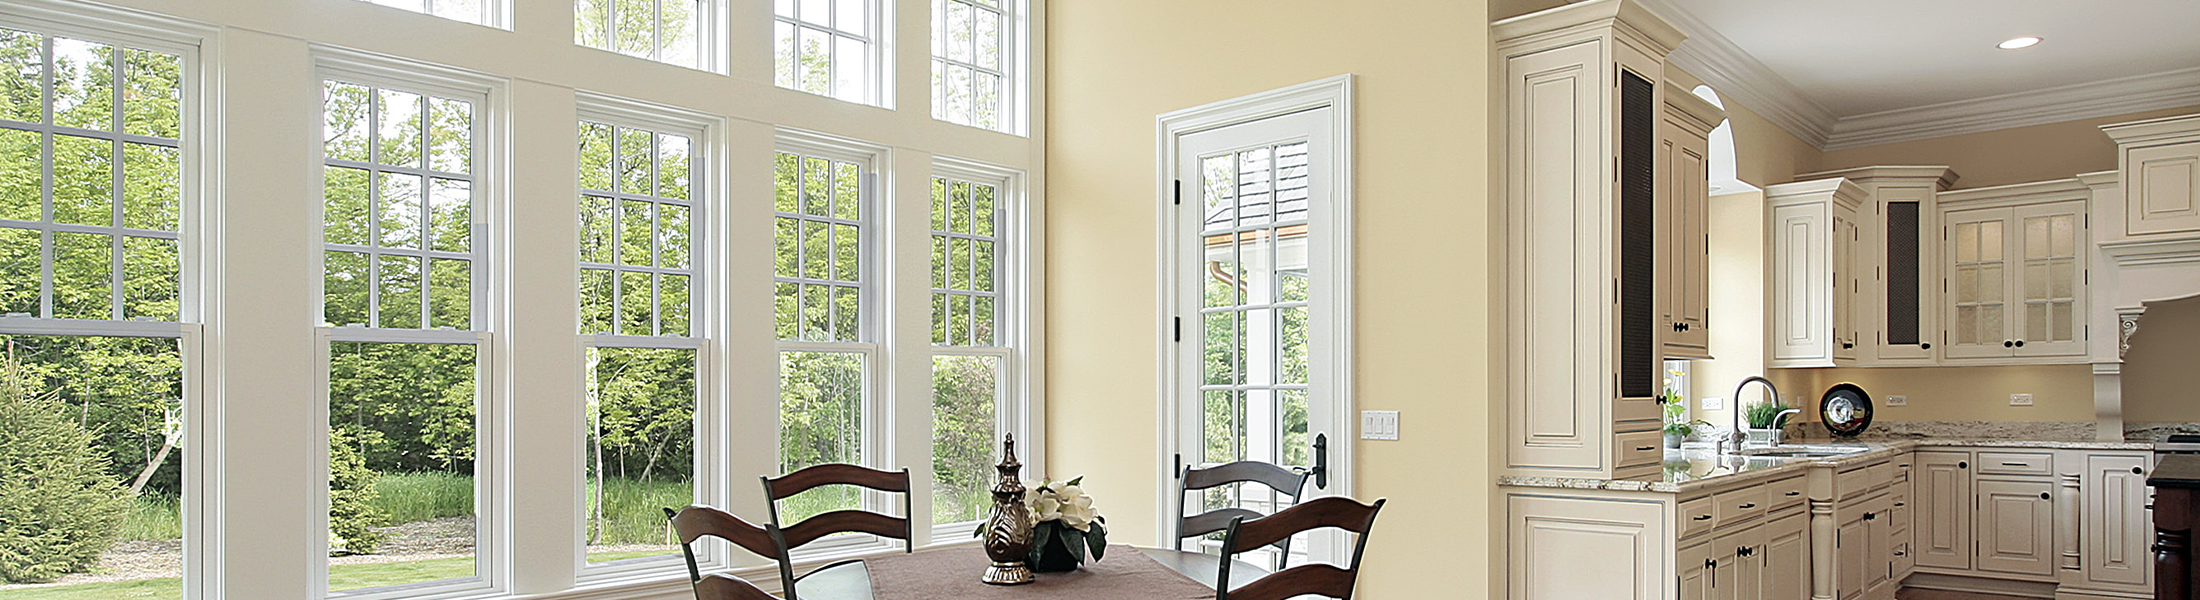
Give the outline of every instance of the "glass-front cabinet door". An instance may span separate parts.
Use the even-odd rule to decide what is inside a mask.
[[[2007,294],[2006,227],[2010,213],[2007,208],[1948,212],[1944,221],[1947,227],[1946,270],[1946,357],[1951,358],[2007,357],[2011,354],[2014,340],[2007,335]]]
[[[2012,254],[2021,258],[2022,262],[2012,297],[2022,302],[2013,306],[2016,318],[2010,321],[2015,356],[2053,356],[2080,355],[2085,352],[2085,292],[2086,264],[2079,250],[2087,245],[2085,206],[2083,202],[2063,202],[2013,208],[2011,217],[2019,237],[2013,243]]]

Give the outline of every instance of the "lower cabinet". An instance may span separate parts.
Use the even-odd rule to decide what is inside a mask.
[[[1763,579],[1765,571],[1761,548],[1764,530],[1758,526],[1745,525],[1733,531],[1720,534],[1711,542],[1710,549],[1716,567],[1713,597],[1719,600],[1750,600],[1762,598]]]
[[[1716,587],[1716,562],[1711,556],[1710,543],[1698,543],[1679,550],[1677,554],[1680,600],[1713,600]]]
[[[2052,497],[2053,485],[2045,481],[1983,480],[1977,482],[1977,516],[1976,520],[1977,570],[1982,572],[2038,576],[2049,576],[2054,574],[2054,520]]]
[[[1764,528],[1764,575],[1762,579],[1762,597],[1768,600],[1807,600],[1810,596],[1811,563],[1807,513],[1799,511],[1789,515],[1774,518]]]
[[[1914,456],[1915,478],[1913,483],[1916,505],[1916,522],[1913,528],[1916,567],[1959,570],[1970,570],[1973,551],[1971,509],[1974,504],[1969,451],[1935,451],[1917,451]]]
[[[2060,499],[2076,499],[2075,506],[2058,506],[2075,535],[2058,543],[2063,549],[2078,553],[2076,569],[2065,566],[2059,583],[2063,589],[2085,592],[2085,597],[2116,596],[2139,598],[2151,597],[2154,590],[2152,541],[2154,535],[2151,511],[2152,490],[2144,483],[2152,467],[2151,452],[2097,452],[2065,451],[2057,454],[2057,471],[2066,486],[2074,482],[2077,488]]]

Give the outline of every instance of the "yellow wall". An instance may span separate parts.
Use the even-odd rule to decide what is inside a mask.
[[[2194,368],[2200,365],[2200,297],[2174,301],[2149,303],[2141,319],[2139,332],[2133,337],[2122,371],[2124,418],[2132,422],[2200,422],[2200,369]]]
[[[1855,148],[1826,152],[1819,165],[1824,170],[1877,165],[1949,165],[1960,175],[1956,188],[1975,188],[2065,178],[2081,173],[2116,170],[2115,143],[2098,129],[2100,125],[2200,112],[2200,106],[2095,118]]]
[[[1371,600],[1477,597],[1493,590],[1495,420],[1490,359],[1489,47],[1486,5],[1480,0],[1395,0],[1378,11],[1357,3],[1322,0],[1211,1],[1095,0],[1050,3],[1048,49],[1048,277],[1047,424],[1051,476],[1083,476],[1123,542],[1156,543],[1155,498],[1161,497],[1157,439],[1155,117],[1162,113],[1344,73],[1357,75],[1355,230],[1356,408],[1403,411],[1402,440],[1356,443],[1357,497],[1391,497],[1371,539],[1360,589]],[[1437,556],[1445,567],[1440,575],[1428,570]]]

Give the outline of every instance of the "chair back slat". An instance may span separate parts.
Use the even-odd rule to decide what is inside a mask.
[[[764,484],[770,500],[780,500],[820,486],[838,484],[854,485],[880,491],[906,493],[910,491],[910,479],[907,471],[883,471],[854,465],[833,463],[813,466],[776,478],[764,478]]]
[[[910,533],[911,520],[858,510],[840,510],[814,516],[792,526],[781,528],[781,535],[788,549],[799,547],[831,534],[846,532],[866,533],[894,539],[906,540],[911,538]]]
[[[1307,474],[1268,463],[1252,461],[1241,461],[1208,468],[1187,468],[1183,478],[1185,491],[1200,490],[1233,483],[1246,482],[1260,483],[1288,496],[1296,497],[1301,493]]]
[[[694,591],[698,600],[780,600],[745,581],[722,574],[714,574],[694,583]]]
[[[1373,505],[1364,505],[1345,497],[1324,497],[1302,503],[1266,517],[1244,520],[1232,532],[1224,550],[1227,555],[1258,548],[1309,530],[1332,527],[1363,535],[1368,532],[1383,502],[1379,500]]]
[[[1232,521],[1240,517],[1250,520],[1266,516],[1259,512],[1243,508],[1229,507],[1181,518],[1179,536],[1184,537],[1196,537],[1227,529]]]
[[[671,522],[683,545],[690,544],[703,537],[708,536],[721,538],[762,557],[776,559],[779,555],[769,533],[765,528],[750,523],[734,515],[712,507],[700,505],[691,505],[676,512],[668,508]]]
[[[1285,600],[1305,595],[1315,595],[1333,598],[1349,598],[1356,581],[1356,570],[1348,570],[1325,564],[1316,563],[1294,567],[1270,574],[1236,589],[1227,591],[1227,600]]]

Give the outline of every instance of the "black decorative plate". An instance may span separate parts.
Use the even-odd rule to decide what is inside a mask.
[[[1848,383],[1841,383],[1830,388],[1823,397],[1821,403],[1821,415],[1823,424],[1836,437],[1853,437],[1861,433],[1870,425],[1874,410],[1870,396],[1861,387]]]

